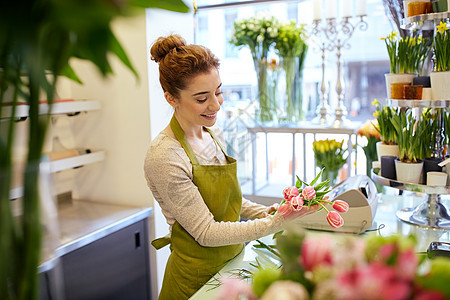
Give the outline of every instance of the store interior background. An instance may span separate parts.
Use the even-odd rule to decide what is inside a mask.
[[[233,1],[197,1],[198,9],[196,14],[183,14],[154,9],[149,9],[142,15],[115,21],[113,27],[117,36],[139,74],[138,80],[117,61],[113,61],[114,74],[105,81],[93,66],[75,61],[72,66],[83,81],[83,85],[67,82],[61,84],[74,99],[97,99],[102,101],[102,111],[91,113],[77,122],[77,145],[86,145],[93,148],[108,149],[107,158],[99,167],[78,171],[86,173],[78,177],[73,196],[118,204],[154,207],[150,238],[163,236],[168,233],[168,226],[156,201],[154,201],[145,181],[143,167],[145,154],[150,143],[168,123],[173,111],[165,100],[159,83],[158,66],[150,58],[149,51],[152,44],[158,37],[174,33],[180,34],[190,43],[201,44],[211,49],[221,61],[220,71],[225,101],[217,123],[223,128],[227,141],[228,151],[237,156],[239,163],[239,177],[245,193],[251,175],[250,148],[248,143],[236,143],[235,138],[240,135],[245,135],[246,126],[252,125],[252,106],[256,93],[256,77],[249,51],[245,49],[239,50],[228,43],[234,20],[268,12],[282,21],[295,20],[299,23],[312,24],[312,0],[298,1],[272,1],[258,4],[202,9],[206,5],[221,4]],[[374,109],[370,104],[375,98],[385,99],[384,74],[389,72],[388,56],[384,43],[380,38],[387,35],[393,30],[386,15],[382,0],[367,0],[367,31],[356,31],[350,41],[351,48],[343,50],[342,56],[344,69],[345,103],[351,120],[362,122],[373,118]],[[304,70],[303,105],[307,120],[314,118],[319,101],[318,88],[321,82],[321,59],[317,50],[311,45]],[[289,185],[292,171],[289,169],[292,145],[291,137],[281,134],[271,136],[270,145],[271,160],[270,181],[280,185]],[[159,290],[163,277],[165,264],[170,251],[167,247],[156,252],[152,248],[151,261],[153,284],[153,297]],[[336,106],[336,54],[327,52],[326,65],[326,79],[329,83],[330,104],[332,108]],[[365,174],[365,158],[360,148],[354,173]],[[308,176],[313,176],[314,168],[313,160],[310,165],[298,167],[311,170]],[[327,138],[343,138],[338,136],[326,135]],[[304,172],[300,169],[294,172]]]

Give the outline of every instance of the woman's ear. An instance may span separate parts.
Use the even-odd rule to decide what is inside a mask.
[[[164,94],[164,98],[165,97],[167,102],[174,108],[176,108],[178,106],[178,102],[169,92],[165,92]]]

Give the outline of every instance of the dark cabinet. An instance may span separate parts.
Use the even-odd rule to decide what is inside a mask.
[[[66,254],[61,257],[64,286],[65,300],[104,299],[150,299],[150,277],[148,229],[147,218],[122,229]]]

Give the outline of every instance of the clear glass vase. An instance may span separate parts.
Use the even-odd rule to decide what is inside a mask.
[[[338,183],[338,175],[339,169],[327,169],[325,168],[322,173],[321,176],[321,178],[322,182],[326,180],[329,180],[329,185],[332,186],[333,186]]]
[[[285,92],[284,111],[284,115],[283,119],[288,122],[296,122],[301,121],[303,116],[302,111],[302,71],[301,73],[298,66],[299,64],[299,57],[282,57],[282,67],[284,71],[285,75],[286,85]]]
[[[266,57],[261,59],[254,60],[254,64],[257,75],[258,83],[258,95],[259,109],[256,115],[256,120],[262,122],[266,122],[273,121],[276,111],[273,101],[271,101],[271,95],[268,84],[268,69]]]

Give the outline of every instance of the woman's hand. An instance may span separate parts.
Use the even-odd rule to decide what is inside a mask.
[[[284,216],[284,218],[287,222],[288,221],[303,217],[310,214],[314,213],[322,207],[318,204],[309,206],[303,206],[301,210],[297,211],[294,211],[294,210],[286,216]]]
[[[276,203],[274,204],[268,208],[267,212],[264,212],[264,217],[267,217],[268,215],[272,215],[277,211],[279,207],[279,203]]]

